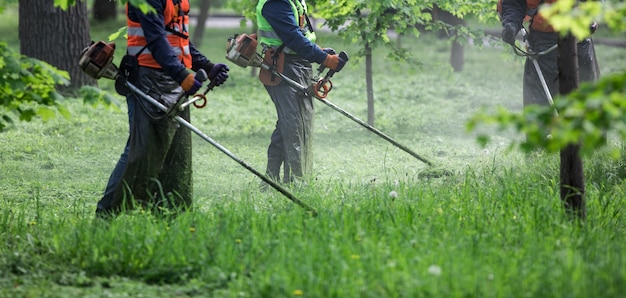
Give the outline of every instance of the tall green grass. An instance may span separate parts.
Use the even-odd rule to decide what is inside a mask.
[[[94,208],[127,138],[127,122],[124,105],[119,110],[85,106],[74,99],[66,99],[73,117],[18,123],[0,136],[0,297],[172,297],[176,296],[221,297],[622,297],[626,292],[626,249],[624,161],[610,159],[603,150],[585,158],[589,218],[584,222],[568,219],[561,207],[558,184],[558,156],[537,152],[527,155],[507,146],[520,135],[487,127],[480,128],[491,134],[494,141],[482,149],[465,130],[465,121],[480,108],[492,109],[499,105],[520,110],[522,61],[498,47],[467,47],[465,71],[455,74],[447,65],[449,44],[429,34],[418,39],[404,38],[402,43],[410,48],[423,65],[395,64],[385,59],[386,51],[377,49],[374,64],[376,127],[453,174],[436,179],[428,175],[429,167],[316,101],[314,173],[307,186],[289,189],[294,195],[320,211],[314,218],[275,191],[262,192],[258,187],[259,179],[201,139],[194,137],[194,210],[167,221],[137,210],[107,223],[94,220]],[[248,70],[232,66],[230,81],[210,92],[207,108],[193,111],[192,123],[255,168],[261,170],[265,167],[265,152],[275,120],[275,110],[257,79]],[[328,99],[358,117],[366,119],[364,61],[354,58],[333,79],[335,87]],[[209,30],[202,50],[214,61],[223,61],[225,40],[242,29]],[[603,74],[626,70],[626,53],[620,49],[597,46]],[[320,43],[354,54],[358,49],[329,34],[320,33]],[[106,37],[108,30],[95,28],[94,36]],[[101,80],[101,87],[112,91],[112,85]],[[623,146],[621,140],[611,140],[611,146]]]
[[[542,297],[551,296],[598,297],[618,297],[624,293],[624,247],[623,184],[603,191],[592,188],[588,193],[590,217],[585,223],[573,222],[561,213],[556,180],[546,180],[557,168],[553,159],[541,158],[548,167],[536,174],[536,167],[509,169],[496,167],[493,171],[467,171],[461,176],[430,182],[412,181],[366,185],[352,185],[345,183],[321,183],[295,192],[320,209],[318,217],[313,218],[276,194],[261,193],[254,187],[244,187],[240,194],[211,204],[209,210],[186,213],[172,221],[159,220],[142,212],[122,216],[109,224],[94,223],[92,217],[62,208],[40,209],[41,192],[34,192],[31,203],[4,203],[0,224],[11,235],[4,235],[7,244],[3,249],[3,266],[16,286],[11,293],[30,287],[33,279],[44,278],[54,287],[64,283],[77,287],[87,287],[84,292],[103,290],[101,279],[121,276],[145,282],[147,287],[178,284],[182,287],[196,284],[198,296],[290,296],[299,291],[310,297],[406,297],[433,296]],[[125,290],[119,285],[108,290],[113,292]]]

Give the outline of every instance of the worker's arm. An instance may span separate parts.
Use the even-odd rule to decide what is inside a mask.
[[[289,0],[281,0],[279,1],[270,1],[266,2],[262,10],[262,14],[272,27],[276,33],[283,42],[285,46],[295,51],[300,56],[312,62],[323,63],[326,58],[327,53],[323,51],[315,44],[305,37],[300,28],[296,20]]]
[[[190,73],[170,45],[166,37],[167,35],[165,29],[164,18],[163,14],[165,9],[165,1],[159,0],[147,0],[148,3],[154,7],[156,13],[143,14],[140,9],[131,5],[131,2],[128,2],[128,15],[131,20],[138,21],[141,25],[149,49],[153,57],[162,68],[164,72],[170,76],[180,84],[187,78]]]

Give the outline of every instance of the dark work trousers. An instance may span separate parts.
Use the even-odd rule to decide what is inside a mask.
[[[524,107],[532,104],[547,105],[549,104],[548,98],[542,85],[532,61],[528,58],[525,63],[523,89],[523,101]],[[595,50],[591,39],[586,39],[578,43],[577,49],[579,68],[579,82],[593,81],[597,80],[599,76],[598,65],[596,59]],[[559,88],[558,81],[558,67],[557,63],[558,49],[555,49],[548,54],[537,58],[538,63],[551,95],[554,98],[558,93]],[[529,44],[533,52],[540,52],[546,50],[554,45],[558,43],[558,33],[550,32],[531,31],[528,36],[529,40]]]
[[[268,159],[266,175],[273,180],[280,181],[280,174],[281,164],[283,167],[283,183],[289,183],[307,174],[311,166],[312,154],[313,115],[314,111],[312,97],[308,96],[290,85],[283,79],[277,86],[265,86],[276,108],[277,120],[275,128],[272,134],[267,153]],[[295,55],[285,55],[285,62],[283,74],[302,85],[307,86],[311,81],[312,67],[310,62]]]
[[[138,205],[152,210],[156,210],[161,207],[168,208],[186,208],[190,206],[192,193],[191,168],[191,133],[188,129],[181,127],[163,112],[138,95],[130,94],[127,98],[130,130],[126,146],[108,181],[104,194],[97,205],[96,214],[116,214],[125,209],[132,209]],[[168,107],[174,104],[182,90],[178,84],[160,71],[142,67],[139,71],[139,81],[135,84],[138,88]],[[177,114],[189,122],[189,108]]]
[[[124,149],[115,167],[110,176],[103,195],[102,199],[98,202],[97,206],[97,210],[105,210],[110,209],[111,205],[112,199],[113,194],[118,183],[120,182],[127,165],[128,160],[128,156],[130,145],[130,138],[128,138]],[[133,95],[127,98],[127,110],[129,125],[129,131],[132,129],[133,125],[134,112],[136,104],[136,100]]]

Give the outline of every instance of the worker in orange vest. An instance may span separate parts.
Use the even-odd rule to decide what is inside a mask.
[[[114,215],[125,209],[140,207],[155,211],[165,208],[180,210],[189,207],[192,201],[191,134],[189,130],[180,127],[163,112],[141,97],[126,89],[129,123],[129,135],[125,149],[111,175],[103,196],[97,204],[96,212],[98,216]],[[127,3],[128,46],[127,53],[120,65],[120,70],[132,84],[167,107],[172,107],[186,95],[194,95],[203,85],[192,71],[205,70],[214,86],[222,85],[228,77],[229,67],[224,64],[214,64],[197,50],[189,40],[189,0],[146,0],[154,10],[145,13],[139,8]],[[190,114],[188,108],[180,111],[174,113],[189,122]]]

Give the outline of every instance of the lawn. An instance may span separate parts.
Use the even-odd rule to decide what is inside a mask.
[[[564,214],[559,197],[559,156],[540,152],[525,154],[509,144],[522,138],[514,131],[485,126],[470,134],[465,130],[467,120],[479,110],[493,111],[499,106],[520,111],[523,61],[496,41],[466,46],[464,72],[453,72],[448,64],[449,44],[431,33],[417,38],[403,37],[402,42],[420,63],[396,63],[386,58],[387,49],[376,49],[374,60],[375,127],[452,174],[433,178],[432,168],[316,100],[313,175],[305,186],[288,190],[320,212],[313,218],[276,191],[263,192],[258,188],[260,179],[200,138],[194,137],[194,210],[171,220],[161,220],[140,211],[118,217],[107,225],[94,220],[95,205],[127,139],[127,121],[123,97],[119,108],[83,105],[81,99],[67,98],[71,118],[58,117],[48,121],[18,122],[0,136],[0,297],[502,297],[623,297],[626,293],[625,161],[611,159],[605,149],[585,157],[586,193],[589,215],[585,222],[572,221]],[[232,65],[229,81],[209,93],[207,107],[192,111],[192,124],[260,172],[265,168],[266,149],[275,120],[274,106],[252,71]],[[352,55],[347,67],[333,77],[334,88],[328,98],[339,107],[364,120],[367,114],[364,60]],[[242,29],[208,29],[201,49],[214,61],[223,62],[226,39]],[[626,71],[626,50],[598,44],[597,48],[602,74]],[[359,48],[328,33],[320,33],[319,43],[355,54]],[[94,40],[105,38],[118,24],[92,28]],[[478,132],[489,134],[492,140],[485,148],[475,142]],[[0,28],[12,39],[16,31],[8,22]],[[608,146],[623,149],[623,141],[612,137]],[[112,83],[100,80],[101,88],[112,91]],[[118,60],[125,44],[118,40]]]

